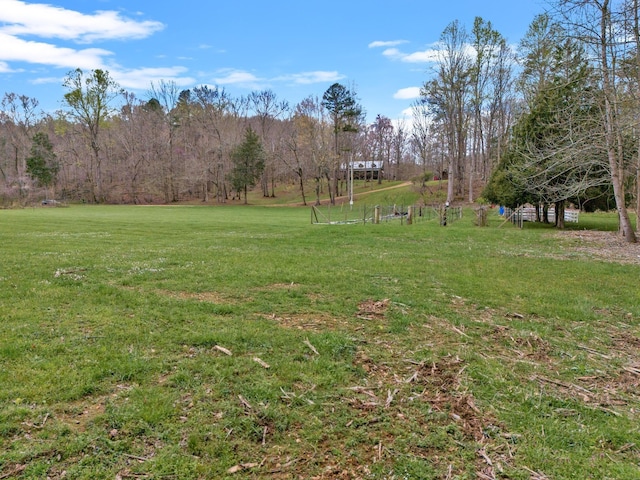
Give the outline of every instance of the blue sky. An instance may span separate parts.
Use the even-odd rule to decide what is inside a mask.
[[[339,82],[355,89],[370,121],[378,114],[397,120],[409,108],[418,89],[430,76],[429,53],[445,27],[453,20],[458,20],[470,30],[477,15],[487,20],[513,44],[517,44],[535,16],[546,8],[542,0],[372,0],[364,1],[344,0],[198,1],[162,2],[147,0],[53,0],[49,3],[15,0],[0,0],[0,95],[9,92],[37,98],[42,109],[50,111],[60,108],[64,90],[61,83],[69,70],[104,68],[125,89],[146,100],[152,82],[173,81],[182,89],[202,85],[218,85],[234,96],[245,95],[254,90],[270,89],[281,99],[293,105],[309,95],[320,97],[332,83]]]

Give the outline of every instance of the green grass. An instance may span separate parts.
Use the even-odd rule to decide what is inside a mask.
[[[401,181],[385,180],[380,183],[374,181],[354,180],[354,187],[353,191],[355,200],[368,205],[390,205],[394,204],[403,205],[410,205],[422,198],[427,203],[444,202],[446,195],[446,183],[434,182],[428,182],[428,186],[422,194],[418,185]],[[284,183],[278,185],[275,191],[275,197],[264,197],[260,189],[254,190],[248,193],[247,203],[256,206],[287,206],[302,205],[302,197],[298,183]],[[336,200],[336,205],[349,204],[348,182],[344,181],[339,184],[339,195]],[[305,184],[305,194],[307,205],[314,205],[316,201],[315,183],[311,181]],[[321,203],[327,203],[329,199],[329,192],[323,183],[320,195]],[[238,205],[244,203],[244,197],[240,199],[229,199],[226,203]]]
[[[640,299],[638,262],[627,264],[605,261],[576,248],[576,241],[539,225],[516,230],[492,214],[489,228],[473,227],[472,214],[441,228],[435,220],[408,226],[395,222],[378,225],[311,225],[309,208],[171,206],[167,207],[74,207],[0,211],[0,478],[257,478],[470,479],[475,478],[632,479],[640,477],[639,391]],[[583,215],[578,228],[615,225],[615,216]]]

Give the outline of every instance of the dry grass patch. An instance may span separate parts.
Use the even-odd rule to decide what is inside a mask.
[[[227,304],[232,303],[227,297],[217,292],[186,292],[182,291],[176,292],[165,290],[159,290],[155,292],[160,295],[182,300],[195,300],[199,302],[213,303],[216,304]]]
[[[596,259],[604,261],[625,264],[635,264],[640,265],[640,243],[632,244],[628,243],[616,232],[583,230],[579,231],[563,231],[556,234],[557,238],[570,241],[570,246],[567,247],[569,253],[574,252],[585,254],[590,258]]]
[[[405,357],[402,351],[389,344],[390,357],[383,362],[374,360],[362,348],[356,355],[355,363],[368,374],[361,384],[346,389],[343,401],[354,409],[353,420],[347,425],[356,429],[366,429],[369,437],[377,441],[373,454],[373,462],[391,462],[395,452],[401,450],[398,444],[403,442],[403,437],[411,432],[419,438],[437,437],[445,443],[475,445],[474,465],[477,478],[495,478],[512,460],[513,452],[509,445],[511,435],[505,432],[492,412],[480,407],[466,385],[465,370],[468,364],[457,356],[446,356],[431,362],[417,362]],[[417,459],[427,459],[438,471],[447,471],[450,479],[463,474],[470,467],[454,451],[434,440],[433,445],[422,442],[415,445],[404,445],[405,454]],[[444,437],[438,436],[438,432],[447,432]]]
[[[356,315],[358,318],[368,320],[380,319],[384,318],[390,305],[390,299],[378,300],[373,300],[369,299],[362,302],[358,305],[358,311]]]

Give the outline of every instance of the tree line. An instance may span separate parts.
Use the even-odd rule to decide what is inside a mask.
[[[407,178],[420,173],[410,157],[406,129],[393,125],[390,119],[378,116],[373,124],[365,126],[363,109],[354,90],[338,83],[331,85],[321,98],[309,96],[293,107],[270,90],[256,91],[235,99],[222,88],[205,86],[182,90],[173,82],[162,81],[150,88],[145,100],[121,89],[105,70],[69,72],[65,80],[64,109],[52,114],[37,113],[37,99],[12,93],[5,94],[0,105],[0,196],[4,203],[23,202],[46,196],[93,203],[168,203],[198,199],[223,203],[234,198],[246,197],[249,189],[259,187],[265,197],[274,196],[278,182],[293,182],[299,186],[302,202],[320,201],[321,194],[328,192],[332,202],[345,191],[347,161],[372,160],[384,165],[389,178]]]
[[[627,209],[635,201],[635,210],[640,204],[640,36],[638,0],[557,0],[549,11],[535,17],[516,49],[487,20],[477,17],[470,29],[455,20],[443,30],[436,51],[437,60],[413,105],[412,121],[394,122],[380,114],[368,125],[355,88],[335,83],[320,97],[310,95],[294,106],[269,89],[234,98],[222,88],[204,85],[184,90],[165,80],[151,86],[145,99],[122,90],[105,70],[70,71],[64,82],[63,110],[50,114],[39,112],[37,99],[6,92],[0,104],[0,198],[4,203],[32,201],[42,195],[95,203],[167,203],[198,199],[223,203],[233,198],[246,198],[248,190],[258,187],[264,196],[275,196],[279,182],[296,183],[303,203],[316,202],[327,192],[332,203],[345,192],[347,163],[371,161],[384,167],[377,179],[447,179],[447,201],[485,201],[513,207],[527,202],[539,207],[541,220],[551,204],[559,213],[568,202],[585,209],[617,209],[622,235],[631,242],[636,240]]]

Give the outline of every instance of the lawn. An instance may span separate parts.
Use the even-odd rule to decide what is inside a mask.
[[[311,225],[309,208],[172,206],[160,207],[75,206],[0,211],[0,478],[37,479],[259,479],[640,479],[640,256],[611,254],[611,232],[592,236],[579,228],[613,225],[610,215],[581,216],[581,223],[564,232],[537,226],[518,230],[491,213],[489,227],[474,227],[472,213],[442,228],[436,220],[407,225],[396,221],[375,225]]]

